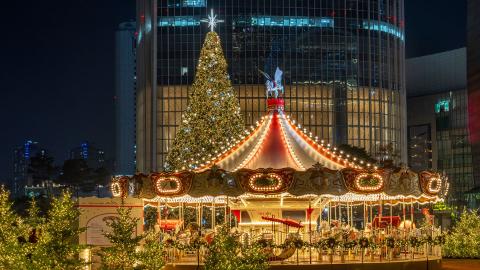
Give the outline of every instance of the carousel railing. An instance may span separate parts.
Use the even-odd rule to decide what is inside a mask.
[[[340,229],[321,230],[309,232],[288,232],[280,230],[271,231],[267,229],[241,233],[240,240],[245,245],[256,243],[261,245],[272,254],[270,258],[270,263],[286,263],[307,264],[330,263],[360,263],[394,261],[428,260],[441,258],[441,246],[444,242],[444,236],[439,228],[431,226],[418,229],[406,229],[386,228],[363,231]],[[207,246],[214,236],[213,230],[208,232],[200,232],[182,236],[166,234],[163,240],[165,246],[167,263],[174,264],[202,264],[207,251]],[[282,253],[289,257],[281,257]]]

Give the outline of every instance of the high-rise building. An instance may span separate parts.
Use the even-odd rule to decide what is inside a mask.
[[[98,168],[105,167],[105,153],[103,150],[96,147],[88,141],[84,141],[79,146],[75,147],[70,150],[70,159],[81,159],[85,160],[89,168],[97,169]]]
[[[469,142],[468,122],[468,100],[466,62],[466,48],[414,58],[406,59],[408,119],[408,138],[409,164],[412,169],[417,170],[433,169],[444,172],[448,175],[450,184],[449,201],[454,204],[465,205],[466,203],[464,194],[474,188],[472,156],[471,146]]]
[[[125,22],[120,24],[115,36],[116,37],[115,66],[115,131],[116,138],[115,143],[115,173],[123,175],[131,175],[135,173],[135,105],[136,99],[135,95],[136,87],[136,40],[135,36],[136,28],[135,22]]]
[[[470,138],[472,146],[474,169],[475,186],[480,189],[480,1],[476,0],[468,0],[468,27],[467,31],[468,35],[467,44],[467,59],[468,81],[468,93],[469,113],[470,123],[469,121]]]
[[[247,126],[253,124],[265,113],[265,79],[259,70],[272,74],[278,66],[284,71],[285,99],[286,110],[300,123],[319,137],[335,145],[348,144],[364,148],[374,155],[387,145],[393,146],[393,154],[406,159],[404,62],[404,0],[245,0],[139,0],[137,6],[137,168],[141,172],[161,170],[167,153],[180,123],[181,115],[187,104],[189,89],[194,80],[195,70],[204,38],[209,28],[202,22],[213,9],[219,20],[224,20],[214,29],[219,33],[228,64],[230,77],[236,90]]]
[[[33,185],[32,180],[29,174],[29,169],[31,158],[39,155],[44,156],[46,155],[46,150],[40,147],[38,142],[30,140],[26,140],[24,144],[14,149],[13,157],[14,161],[13,176],[13,181],[10,186],[11,192],[15,197],[24,195],[24,187],[28,185]]]

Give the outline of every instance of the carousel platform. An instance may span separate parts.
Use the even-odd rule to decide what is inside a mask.
[[[295,263],[297,262],[271,263],[270,265],[270,269],[275,270],[294,270],[298,269],[307,270],[384,270],[442,270],[442,259],[437,257],[430,257],[428,258],[421,258],[413,260],[398,260],[371,262],[349,261],[345,263],[335,262],[331,263],[325,262],[303,262]],[[188,264],[168,264],[165,268],[165,270],[191,270],[204,269],[202,265],[198,265],[192,263]]]

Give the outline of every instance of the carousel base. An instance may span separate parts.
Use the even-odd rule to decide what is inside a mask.
[[[426,258],[411,260],[406,260],[375,262],[350,262],[342,263],[338,262],[328,263],[327,262],[321,263],[316,262],[311,264],[307,262],[301,262],[297,264],[296,262],[272,262],[270,265],[270,269],[277,270],[288,270],[292,269],[313,270],[343,270],[347,269],[352,270],[421,270],[442,270],[442,259],[433,257],[427,260]],[[202,264],[199,265],[191,263],[167,264],[164,270],[191,270],[204,269]]]

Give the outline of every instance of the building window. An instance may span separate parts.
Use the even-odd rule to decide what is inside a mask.
[[[188,67],[181,67],[181,76],[188,76]]]
[[[450,100],[439,100],[435,105],[435,112],[438,113],[445,112],[449,112],[450,108]]]

